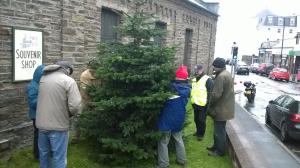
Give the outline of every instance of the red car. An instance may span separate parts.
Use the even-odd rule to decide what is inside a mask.
[[[274,67],[274,65],[270,63],[261,63],[258,68],[257,70],[257,74],[264,75],[268,76],[270,72]]]
[[[288,69],[280,68],[275,68],[270,72],[269,77],[270,78],[271,78],[275,80],[286,80],[288,82],[290,78],[290,75],[288,71],[286,70]]]

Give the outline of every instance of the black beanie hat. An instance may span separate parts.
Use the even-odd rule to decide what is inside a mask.
[[[225,59],[219,57],[217,58],[213,61],[212,65],[217,68],[225,68],[226,64],[225,61]]]

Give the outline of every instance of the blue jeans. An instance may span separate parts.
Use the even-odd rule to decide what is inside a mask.
[[[39,148],[39,152],[40,168],[66,168],[67,162],[67,156],[68,136],[68,131],[51,131],[39,130],[38,143]]]
[[[182,138],[182,132],[180,131],[178,132],[163,132],[163,137],[159,140],[158,145],[158,168],[166,168],[169,166],[168,147],[169,141],[172,135],[175,141],[175,145],[176,151],[177,162],[181,164],[185,164],[187,160],[186,161],[186,156],[184,144]]]
[[[213,147],[218,154],[220,155],[224,155],[226,151],[227,146],[227,142],[226,129],[225,130],[226,125],[226,121],[214,121],[214,143]]]

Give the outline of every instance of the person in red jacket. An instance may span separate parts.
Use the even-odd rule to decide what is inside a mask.
[[[158,168],[162,168],[170,166],[169,165],[168,148],[169,139],[170,141],[171,136],[174,138],[175,142],[177,161],[178,164],[185,165],[186,161],[185,150],[184,144],[182,138],[182,129],[184,124],[186,109],[186,105],[188,101],[190,94],[191,87],[187,80],[188,76],[187,67],[182,65],[176,72],[176,78],[171,84],[171,88],[176,94],[169,98],[166,103],[162,111],[161,111],[158,123],[158,129],[163,133],[163,137],[159,140],[158,145]]]

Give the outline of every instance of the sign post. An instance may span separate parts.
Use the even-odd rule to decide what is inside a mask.
[[[24,81],[31,80],[36,67],[42,64],[43,54],[43,35],[42,31],[41,31],[18,29],[14,28],[16,29],[13,29],[13,82]]]

